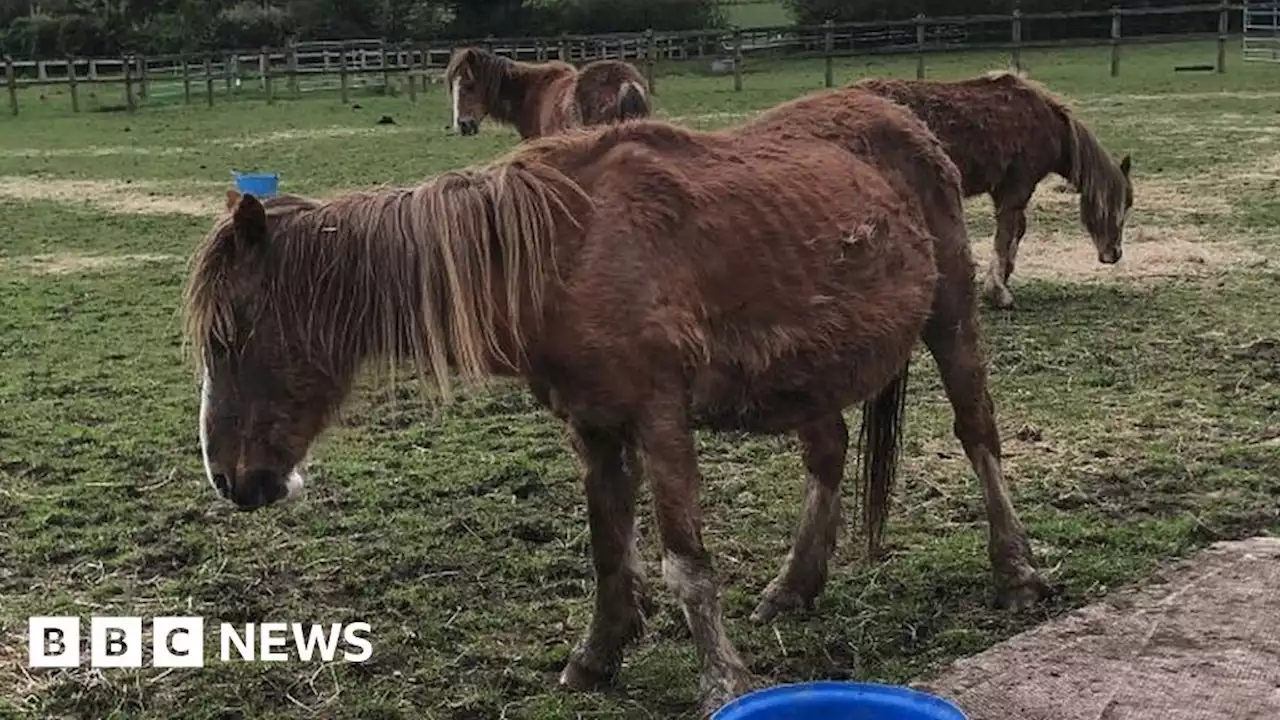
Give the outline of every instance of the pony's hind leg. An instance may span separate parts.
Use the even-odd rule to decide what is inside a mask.
[[[827,579],[829,558],[834,550],[841,521],[840,486],[845,465],[848,442],[848,429],[842,414],[838,412],[802,427],[797,432],[808,477],[804,506],[792,547],[779,573],[766,589],[750,619],[757,622],[767,622],[781,613],[810,608],[823,590]]]
[[[925,341],[938,366],[955,418],[954,430],[981,482],[989,527],[989,547],[999,606],[1017,611],[1028,607],[1047,595],[1049,590],[1037,571],[1025,529],[1018,517],[1003,481],[1001,466],[1001,445],[980,341],[978,322],[967,280],[960,292],[965,298],[940,297],[925,332]]]
[[[597,585],[595,611],[588,632],[574,651],[560,678],[561,685],[578,690],[588,690],[612,683],[621,665],[625,646],[642,633],[647,599],[644,576],[636,546],[635,519],[635,496],[637,482],[634,458],[625,458],[623,441],[611,432],[590,428],[574,427],[573,445],[585,467],[585,484],[593,561]]]
[[[694,439],[683,404],[679,402],[658,402],[643,412],[637,426],[636,440],[643,474],[651,489],[657,523],[664,549],[662,565],[664,579],[677,600],[692,636],[699,659],[700,671],[699,683],[702,712],[707,716],[735,697],[751,689],[756,684],[725,632],[716,571],[702,538],[702,520],[698,497],[700,481]]]

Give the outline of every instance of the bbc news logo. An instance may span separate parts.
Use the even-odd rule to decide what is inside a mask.
[[[218,656],[221,661],[317,661],[331,662],[339,657],[346,662],[365,662],[371,657],[370,624],[362,622],[328,625],[274,622],[248,623],[240,627],[227,623],[220,623]],[[204,667],[205,659],[205,619],[197,616],[153,617],[151,624],[151,642],[147,643],[142,617],[91,617],[89,625],[89,666],[96,668],[138,668],[143,666],[143,649],[146,644],[152,648],[151,666],[165,668]],[[29,668],[68,668],[82,665],[81,618],[73,616],[37,616],[28,619]]]

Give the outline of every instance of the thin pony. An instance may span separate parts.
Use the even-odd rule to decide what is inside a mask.
[[[822,593],[841,524],[841,486],[850,436],[843,411],[856,403],[865,407],[859,445],[868,548],[877,551],[901,445],[909,362],[921,339],[933,356],[955,416],[955,432],[981,482],[990,525],[989,550],[999,603],[1024,608],[1046,593],[1001,477],[999,435],[987,381],[958,172],[928,129],[905,109],[880,97],[853,91],[792,101],[741,127],[709,134],[647,119],[535,139],[490,165],[451,173],[410,188],[345,195],[325,202],[276,201],[241,195],[201,244],[188,286],[186,331],[203,369],[201,443],[213,487],[243,510],[260,508],[290,495],[299,462],[345,400],[361,367],[380,358],[406,358],[442,385],[450,371],[471,382],[489,375],[515,376],[568,428],[583,475],[596,585],[594,616],[560,676],[562,686],[586,690],[615,680],[627,646],[644,632],[647,584],[636,542],[636,498],[640,483],[648,485],[663,553],[662,576],[688,622],[699,663],[699,695],[705,716],[757,684],[725,631],[717,569],[703,539],[696,429],[796,434],[807,475],[803,506],[790,551],[751,615],[756,623],[811,606]]]
[[[965,197],[988,194],[994,203],[997,225],[993,258],[985,280],[985,296],[994,307],[1011,308],[1015,302],[1008,286],[1021,240],[1026,232],[1025,210],[1039,182],[1052,172],[1068,180],[1080,194],[1080,216],[1095,245],[1100,263],[1113,264],[1121,260],[1124,223],[1133,204],[1129,154],[1115,164],[1094,133],[1062,102],[1038,84],[1006,71],[955,81],[933,80],[868,79],[853,83],[853,87],[885,96],[912,109],[939,137],[962,174]]]
[[[523,140],[559,133],[572,128],[601,125],[648,117],[652,111],[645,78],[631,64],[616,60],[602,60],[589,63],[580,70],[569,63],[554,61],[536,64],[515,61],[481,48],[469,47],[456,50],[446,68],[445,79],[450,92],[453,130],[463,135],[476,135],[484,118],[489,117],[515,128]]]

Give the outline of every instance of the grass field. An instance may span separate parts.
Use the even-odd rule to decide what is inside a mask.
[[[0,123],[0,717],[187,718],[664,718],[690,715],[696,690],[694,656],[665,587],[654,585],[662,607],[629,657],[615,693],[571,695],[553,691],[556,676],[590,617],[592,582],[580,481],[560,427],[519,388],[505,385],[471,395],[432,417],[410,390],[361,392],[317,450],[308,496],[289,509],[239,515],[215,499],[202,476],[196,430],[197,389],[182,359],[177,311],[188,251],[209,226],[233,169],[277,169],[289,191],[318,194],[381,183],[405,183],[494,156],[515,144],[514,135],[487,126],[477,139],[445,134],[447,103],[437,86],[424,98],[359,96],[356,109],[332,98],[145,108],[137,114],[67,112],[65,97],[24,97],[23,115]],[[1280,215],[1280,72],[1234,60],[1226,75],[1174,75],[1172,65],[1212,57],[1211,44],[1126,51],[1121,78],[1107,77],[1105,50],[1026,55],[1032,75],[1068,98],[1114,152],[1133,152],[1137,199],[1121,265],[1102,267],[1076,219],[1075,198],[1049,179],[1040,190],[1013,284],[1018,309],[984,316],[1011,489],[1043,567],[1062,592],[1046,606],[1017,616],[992,610],[981,496],[951,428],[951,416],[927,354],[914,364],[904,465],[889,531],[890,559],[869,567],[846,531],[820,611],[757,628],[745,619],[788,547],[801,498],[801,469],[792,440],[700,435],[708,542],[725,577],[729,630],[755,672],[778,682],[822,677],[905,682],[1123,585],[1212,541],[1280,530],[1280,315],[1275,309]],[[372,622],[374,656],[367,664],[220,663],[212,634],[209,666],[198,670],[35,671],[25,668],[28,615],[203,615],[208,622]],[[702,128],[726,125],[821,84],[820,64],[754,66],[740,94],[727,79],[675,72],[659,78],[659,114]],[[974,55],[931,60],[930,74],[958,76],[998,67],[1000,56]],[[914,72],[911,62],[838,64],[837,79]],[[992,226],[987,202],[970,204],[975,255],[987,258]],[[644,550],[654,580],[658,554],[651,539]]]
[[[785,3],[778,0],[739,0],[722,3],[727,19],[731,25],[745,28],[758,27],[779,27],[794,22],[791,12]]]

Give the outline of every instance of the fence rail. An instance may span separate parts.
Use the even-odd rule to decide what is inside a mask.
[[[555,59],[579,65],[603,58],[622,59],[642,65],[652,85],[658,64],[694,60],[711,62],[711,71],[733,76],[734,90],[743,90],[743,67],[751,57],[825,58],[825,84],[832,87],[834,59],[870,55],[916,55],[918,77],[925,77],[927,55],[977,50],[1009,52],[1012,66],[1020,71],[1022,50],[1105,45],[1111,46],[1110,75],[1118,76],[1122,45],[1217,39],[1217,57],[1212,69],[1224,73],[1233,14],[1244,33],[1244,57],[1250,59],[1249,29],[1262,23],[1261,4],[1272,14],[1278,0],[1242,3],[1224,2],[1153,8],[1114,8],[1110,10],[943,17],[918,16],[905,20],[797,25],[745,29],[626,33],[524,38],[479,38],[438,42],[390,44],[381,40],[290,42],[286,47],[156,56],[128,55],[117,58],[68,58],[60,60],[17,60],[5,56],[3,81],[12,114],[19,114],[19,89],[32,87],[67,86],[73,111],[81,111],[78,86],[86,83],[123,85],[125,110],[135,111],[139,102],[159,94],[182,95],[184,103],[195,103],[199,94],[210,107],[218,96],[235,97],[249,81],[272,103],[280,95],[279,80],[291,96],[322,88],[337,89],[346,104],[353,86],[390,88],[393,75],[412,100],[440,78],[454,48],[477,44],[518,60],[540,62]],[[1124,35],[1126,17],[1199,16],[1199,26],[1211,26],[1215,15],[1217,31],[1196,32],[1178,31]],[[1098,20],[1094,34],[1072,38],[1038,37],[1037,30],[1049,23]]]

